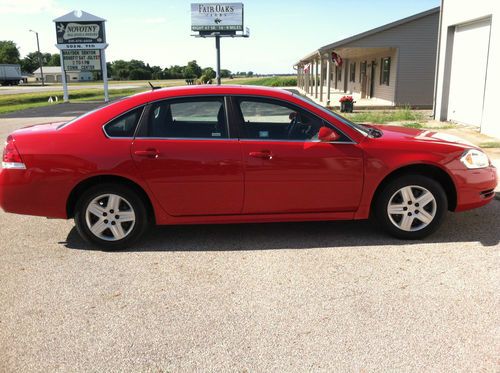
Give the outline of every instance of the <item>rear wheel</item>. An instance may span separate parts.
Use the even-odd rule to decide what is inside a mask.
[[[425,237],[437,230],[442,222],[448,207],[446,195],[441,185],[433,179],[419,175],[405,175],[391,181],[383,188],[379,194],[375,204],[375,215],[378,221],[386,231],[397,238],[408,239],[417,239]]]
[[[105,184],[92,187],[81,196],[76,205],[75,222],[78,231],[83,238],[90,243],[109,250],[117,250],[125,248],[142,236],[148,226],[149,221],[145,205],[141,198],[131,189],[125,186],[118,184]]]

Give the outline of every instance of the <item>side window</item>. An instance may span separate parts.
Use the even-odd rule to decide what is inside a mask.
[[[391,58],[389,57],[387,58],[383,58],[381,59],[380,78],[380,85],[389,85],[390,76],[390,72]]]
[[[110,137],[133,137],[135,132],[136,127],[144,107],[140,107],[124,114],[115,119],[110,122],[104,127],[106,134]]]
[[[179,138],[227,138],[228,136],[223,98],[194,98],[192,99],[168,100],[158,102],[153,104],[149,112],[147,136],[152,137]]]
[[[250,139],[273,140],[310,140],[316,138],[320,128],[323,124],[322,120],[297,108],[273,101],[263,100],[239,99],[239,105],[243,120],[243,129],[242,138]]]

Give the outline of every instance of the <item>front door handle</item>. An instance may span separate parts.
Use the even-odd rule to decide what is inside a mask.
[[[271,160],[273,158],[273,154],[269,151],[267,150],[263,150],[261,151],[257,151],[251,152],[250,151],[249,156],[256,158]]]
[[[134,153],[137,156],[152,158],[158,158],[159,154],[158,150],[153,148],[149,148],[145,150],[135,150]]]

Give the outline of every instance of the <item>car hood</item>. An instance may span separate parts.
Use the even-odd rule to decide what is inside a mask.
[[[387,125],[366,125],[369,127],[377,128],[383,132],[381,139],[403,141],[417,141],[439,143],[446,144],[468,148],[478,148],[474,144],[457,136],[445,133],[442,133],[426,129],[418,129]]]

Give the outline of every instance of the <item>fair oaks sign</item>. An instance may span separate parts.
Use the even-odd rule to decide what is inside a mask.
[[[243,3],[191,3],[191,31],[243,31]]]

